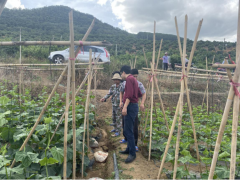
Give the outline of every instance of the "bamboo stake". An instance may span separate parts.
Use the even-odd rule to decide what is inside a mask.
[[[168,151],[171,141],[174,129],[175,129],[175,126],[178,115],[180,103],[180,101],[178,101],[178,102],[175,113],[171,128],[168,139],[166,147],[164,153],[161,163],[157,178],[158,179],[162,178],[161,177],[161,173],[163,169],[164,163],[166,159]],[[179,98],[180,100],[180,97]]]
[[[206,95],[206,91],[208,88],[208,83],[209,85],[210,76],[207,81],[207,86],[205,90],[203,99],[202,104],[201,110],[203,108],[205,96]],[[214,55],[212,63],[213,65],[214,61],[215,55]],[[207,61],[206,63],[206,68],[207,66]],[[212,66],[211,69],[212,71]]]
[[[49,44],[54,45],[66,45],[64,46],[70,45],[70,41],[12,41],[8,42],[0,42],[0,46],[10,46],[25,45],[23,46],[32,45],[51,45]],[[74,41],[74,45],[91,46],[109,46],[112,44],[106,41],[97,41],[93,42],[89,41],[84,41],[78,42],[80,41]]]
[[[207,82],[206,94],[207,98],[206,96],[207,104],[207,114],[209,114],[209,104],[208,91],[208,80]],[[207,60],[207,56],[206,58],[206,70],[208,70],[208,68],[207,63],[208,65]],[[207,71],[206,74],[208,74]]]
[[[212,67],[217,68],[225,68],[232,69],[236,68],[236,64],[212,64]]]
[[[231,153],[230,170],[230,175],[229,179],[235,179],[236,163],[236,157],[237,145],[237,141],[238,125],[239,108],[239,98],[236,94],[234,97],[233,109],[233,113],[232,130],[232,136],[231,149]],[[238,83],[240,83],[240,79],[239,78]],[[239,88],[238,89],[239,91]]]
[[[233,86],[231,86],[229,92],[225,107],[220,126],[218,136],[216,142],[214,153],[211,165],[208,179],[213,179],[214,172],[216,165],[217,160],[219,151],[226,124],[227,123],[228,115],[233,99],[234,95],[234,91]],[[233,82],[238,82],[239,78],[240,63],[239,56],[240,50],[239,52],[240,46],[240,10],[238,10],[238,19],[237,38],[236,57],[236,64],[237,64],[235,72],[233,78]],[[232,159],[232,151],[231,153],[231,159],[230,174],[232,174],[234,170],[234,167],[232,167],[232,162],[234,162],[234,159]],[[234,125],[232,126],[236,125],[234,119],[233,121]],[[240,5],[240,0],[239,1],[239,7]],[[234,114],[235,116],[235,113]]]
[[[176,179],[176,175],[177,171],[178,161],[179,147],[180,143],[181,127],[183,111],[183,105],[184,87],[184,81],[181,81],[181,90],[180,99],[179,116],[178,129],[176,145],[175,156],[174,171],[173,175],[173,179]],[[187,29],[188,17],[189,16],[185,15],[185,23],[184,42],[183,46],[182,61],[182,66],[184,67],[185,65],[186,46],[187,44]],[[182,68],[183,78],[185,78],[185,68]]]
[[[67,71],[67,67],[66,66],[64,70],[61,74],[53,89],[46,102],[37,120],[32,128],[32,129],[28,135],[24,142],[20,148],[19,151],[22,151],[30,138],[37,126],[45,112],[49,103],[57,88],[63,78],[63,76],[66,72]],[[16,161],[15,162],[15,158],[11,165],[11,168],[13,168]]]
[[[199,69],[195,69],[197,70],[205,72],[213,73],[224,74],[223,76],[228,74],[227,73],[227,72],[216,71],[210,70],[206,71],[208,70]],[[159,72],[163,72],[165,74],[180,74],[183,72],[179,72],[167,71],[157,69],[157,71],[155,68],[155,71]],[[202,74],[188,73],[188,74],[196,76],[211,77],[210,75],[206,76],[206,74]],[[149,71],[152,69],[148,68],[141,68],[144,70]],[[213,75],[215,76],[219,77],[217,75]],[[180,67],[182,66],[177,66]]]
[[[151,83],[152,88],[151,91],[151,104],[150,119],[150,134],[149,149],[149,154],[148,161],[150,161],[151,154],[151,150],[152,136],[152,123],[153,107],[153,100],[154,84],[154,79]],[[154,20],[154,27],[153,42],[153,50],[152,61],[151,65],[152,71],[152,76],[154,76],[154,72],[155,56],[155,35],[156,27],[156,23]]]
[[[83,145],[82,150],[83,148],[82,155],[82,172],[81,170],[82,177],[83,179],[84,172],[83,174],[84,170],[84,154],[85,156],[84,152],[85,140],[86,124],[88,113],[89,104],[90,92],[91,88],[91,84],[89,82],[87,89],[87,94],[85,108],[84,126],[83,142]],[[91,75],[92,67],[92,50],[90,49],[89,55],[90,53],[89,59],[90,64],[89,62],[90,75]]]
[[[68,61],[68,70],[67,81],[66,98],[66,104],[65,115],[64,132],[64,155],[63,172],[63,179],[67,179],[67,142],[68,126],[68,121],[69,109],[67,109],[69,102],[70,91],[71,77],[71,61]],[[74,46],[70,46],[69,53],[69,57],[71,57],[74,52]],[[70,26],[72,19],[72,14],[71,16],[72,10],[69,14],[69,28],[71,25]],[[70,41],[71,39],[71,33],[70,34]],[[71,28],[70,27],[70,32],[71,32]]]
[[[4,67],[17,66],[23,66],[21,67],[28,66],[33,66],[31,67],[36,66],[50,66],[50,64],[0,64],[0,67]],[[54,64],[51,65],[52,67],[57,66],[64,66],[64,67],[68,65],[68,62],[67,64],[65,63],[61,64],[56,64],[52,65]],[[99,62],[95,63],[95,65],[99,65],[106,64],[109,62]],[[89,65],[89,63],[75,63],[76,67],[78,65]]]
[[[20,100],[20,105],[21,107],[21,102],[22,88],[22,69],[20,69],[19,83],[19,91],[20,97],[19,102]],[[19,63],[21,64],[21,45],[19,50],[20,52]],[[20,42],[21,40],[21,27],[20,29]]]
[[[163,103],[161,96],[161,94],[158,86],[156,77],[154,75],[153,79],[154,77],[154,82],[156,87],[159,99],[161,108],[162,110],[165,122],[168,132],[170,132],[167,120],[164,108]]]
[[[161,51],[163,39],[161,39],[159,50],[158,55],[156,67],[155,69],[158,69],[158,65]]]
[[[72,87],[72,121],[73,139],[73,166],[72,175],[72,179],[75,179],[76,177],[76,127],[75,110],[75,66],[74,43],[74,37],[73,20],[73,12],[72,10],[69,14],[69,20],[70,38],[71,43],[70,48],[70,54],[71,62],[70,60],[72,71],[72,79],[71,83]],[[68,105],[66,102],[66,106]]]
[[[146,57],[144,48],[143,46],[143,51],[144,57],[146,64],[147,69],[148,67],[147,58]]]
[[[89,138],[90,140],[89,136],[90,138],[89,133],[89,106],[88,104],[87,110],[87,144],[88,148],[90,148],[89,143]],[[92,76],[92,72],[94,71],[91,71],[89,76],[88,79],[88,84],[90,84],[90,91],[91,93],[91,88]],[[88,103],[89,105],[90,103],[90,97],[88,99]],[[90,94],[88,95],[90,96]]]

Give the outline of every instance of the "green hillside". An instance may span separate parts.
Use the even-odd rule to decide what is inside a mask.
[[[69,23],[68,14],[71,9],[65,6],[51,6],[35,9],[9,9],[5,8],[0,18],[0,41],[19,41],[19,29],[22,28],[22,40],[63,40],[69,40]],[[111,57],[111,61],[117,64],[129,63],[129,59],[134,59],[137,54],[138,60],[137,67],[140,68],[145,65],[142,49],[144,45],[147,58],[150,61],[152,54],[152,33],[140,32],[137,34],[131,34],[125,31],[102,22],[100,20],[96,19],[94,27],[87,41],[92,41],[105,40],[110,42],[114,45],[107,48],[112,56]],[[226,42],[227,46],[223,49],[224,46],[222,42],[199,41],[198,43],[193,61],[198,67],[205,67],[205,59],[206,55],[210,60],[215,55],[215,62],[222,62],[223,59],[229,52],[233,60],[235,60],[235,43]],[[157,54],[161,38],[163,42],[161,57],[166,50],[168,52],[174,62],[180,62],[180,59],[176,35],[172,35],[157,33],[156,36],[156,52]],[[74,18],[74,25],[75,39],[80,40],[83,36],[91,23],[94,17],[91,15],[79,12],[74,10],[73,14]],[[30,57],[44,61],[48,56],[50,51],[63,49],[66,47],[58,46],[51,46],[51,48],[44,46],[29,46],[22,48],[24,58],[25,57]],[[5,61],[10,57],[18,57],[19,51],[19,47],[1,47],[0,52],[0,56],[5,57]],[[187,51],[189,55],[193,41],[188,40],[187,45]],[[115,44],[118,44],[118,56],[114,58],[115,52]]]

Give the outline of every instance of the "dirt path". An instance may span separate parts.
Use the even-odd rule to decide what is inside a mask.
[[[116,152],[118,164],[119,164],[120,178],[125,179],[132,179],[130,178],[137,179],[156,179],[159,169],[160,162],[156,162],[156,165],[153,160],[149,161],[141,154],[148,153],[149,152],[143,152],[144,150],[137,152],[137,157],[132,163],[128,164],[124,162],[128,155],[123,155],[118,153],[119,150],[124,150],[127,145],[125,144],[120,144],[119,142],[123,137],[121,132],[121,137],[111,137],[110,129],[111,131],[112,127],[108,125],[111,121],[112,110],[111,103],[110,99],[109,101],[102,103],[98,101],[107,94],[108,90],[97,90],[97,109],[96,116],[99,123],[99,127],[105,130],[107,133],[109,153],[108,159],[106,163],[95,163],[92,170],[88,171],[88,175],[86,178],[98,177],[101,178],[114,178],[114,173],[113,160],[112,156],[113,152]],[[170,164],[166,164],[166,168],[170,168]],[[165,178],[164,174],[161,178]]]

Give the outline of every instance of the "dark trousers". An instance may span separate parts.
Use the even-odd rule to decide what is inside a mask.
[[[131,104],[133,103],[130,103],[127,108],[127,114],[128,115],[124,116],[124,125],[123,132],[127,139],[127,146],[126,151],[128,151],[130,155],[135,156],[136,156],[136,154],[135,143],[133,130],[134,124],[135,119],[138,114],[138,105],[137,103]]]
[[[134,122],[133,132],[134,132],[135,146],[137,146],[138,140],[138,126],[139,124],[138,115],[137,115]],[[122,116],[122,127],[124,127],[124,116]],[[123,132],[124,139],[127,141],[127,138]]]
[[[164,70],[168,70],[168,63],[163,63],[164,65]]]

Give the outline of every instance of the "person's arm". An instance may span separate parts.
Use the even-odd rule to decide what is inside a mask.
[[[130,102],[131,101],[127,98],[122,111],[122,115],[125,115],[123,116],[127,115],[127,108]]]
[[[109,90],[109,93],[99,101],[103,102],[107,99],[113,95],[113,90],[112,86]]]
[[[146,100],[146,93],[144,93],[143,95],[142,93],[142,98],[140,106],[140,110],[143,111],[144,111],[144,107],[145,109],[144,105]]]
[[[120,102],[119,107],[122,108],[123,108],[123,100],[122,102],[123,98],[123,92],[120,91]]]

